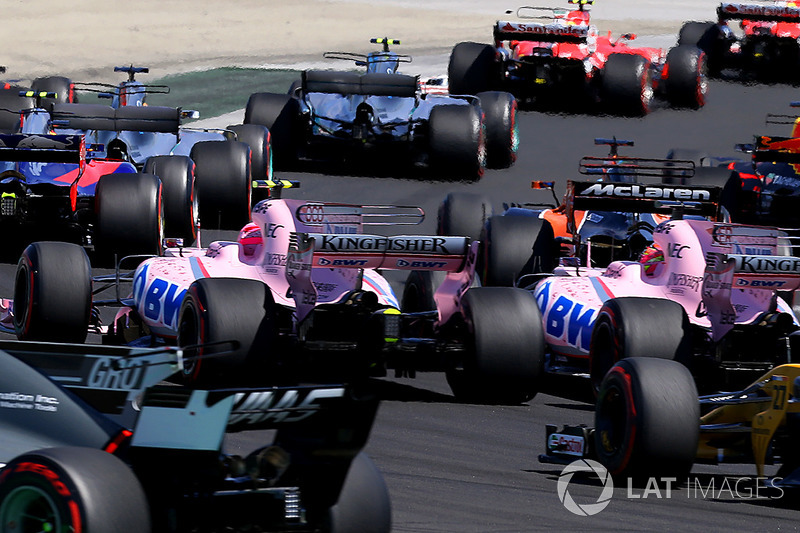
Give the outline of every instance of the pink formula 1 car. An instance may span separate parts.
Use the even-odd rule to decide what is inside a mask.
[[[258,382],[261,376],[285,375],[290,379],[355,378],[383,373],[393,367],[399,375],[413,376],[416,370],[444,370],[456,395],[484,401],[523,401],[533,396],[543,364],[541,319],[532,293],[518,288],[471,288],[477,244],[464,237],[407,235],[389,237],[362,233],[364,226],[418,223],[424,215],[419,208],[346,205],[273,198],[259,203],[252,209],[252,223],[244,228],[236,242],[215,242],[206,248],[168,248],[163,256],[148,259],[123,278],[133,283],[129,298],[93,302],[91,270],[82,249],[58,243],[36,243],[27,248],[19,262],[14,301],[6,303],[19,339],[81,342],[92,327],[112,343],[165,343],[203,346],[184,368],[185,380],[200,384],[223,380]],[[435,293],[437,311],[402,314],[391,287],[380,273],[383,269],[447,271],[445,280]],[[114,304],[123,306],[110,327],[99,327],[97,307]],[[234,353],[223,356],[216,352],[229,347],[235,341]]]
[[[517,20],[501,20],[496,23],[493,33],[494,45],[470,42],[459,43],[453,48],[448,67],[449,90],[451,94],[470,94],[490,90],[503,90],[514,94],[521,104],[555,106],[559,108],[592,106],[599,103],[604,110],[623,114],[640,115],[648,113],[653,97],[662,97],[675,106],[698,108],[704,105],[707,86],[705,75],[705,54],[694,45],[678,46],[666,52],[659,48],[630,46],[628,42],[636,37],[631,33],[612,38],[610,33],[601,35],[590,21],[588,7],[593,1],[569,0],[569,4],[578,4],[575,10],[541,7],[522,7],[517,10]],[[547,22],[533,22],[543,19]]]
[[[677,205],[686,210],[685,218],[675,211],[670,219],[653,228],[653,245],[636,261],[613,261],[603,268],[579,266],[578,258],[566,258],[553,274],[528,287],[535,295],[542,312],[549,371],[588,375],[596,387],[610,367],[618,360],[630,357],[655,357],[677,360],[689,366],[701,386],[719,390],[749,381],[778,364],[792,360],[791,341],[799,326],[790,306],[778,295],[780,291],[792,291],[800,287],[800,259],[789,254],[791,238],[780,229],[712,221],[707,218],[714,199],[710,187],[626,184],[595,182],[569,182],[566,207],[568,219],[577,210],[596,210],[592,216],[603,217],[613,211],[668,212]],[[586,252],[588,265],[592,254],[591,242]],[[525,276],[517,285],[527,285]],[[692,212],[706,217],[688,215]]]

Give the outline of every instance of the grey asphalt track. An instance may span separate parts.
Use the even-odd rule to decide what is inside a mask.
[[[698,477],[706,495],[695,486],[673,490],[667,499],[664,485],[644,499],[641,489],[629,492],[626,486],[617,487],[607,508],[591,518],[572,514],[560,503],[556,489],[560,466],[538,464],[537,455],[543,451],[545,423],[592,423],[592,406],[573,399],[576,383],[568,381],[546,383],[546,390],[527,404],[516,406],[482,406],[456,403],[440,374],[426,374],[414,380],[390,378],[376,382],[383,402],[367,449],[387,480],[392,499],[395,531],[406,532],[653,531],[790,531],[798,528],[800,514],[787,496],[777,500],[743,499],[747,492],[719,491],[726,481],[723,475],[755,476],[753,466],[696,467],[691,476]],[[504,202],[536,201],[530,188],[531,179],[556,179],[558,194],[563,194],[565,179],[577,178],[578,159],[584,155],[605,155],[606,148],[592,145],[594,137],[615,137],[635,140],[636,146],[625,153],[646,157],[662,157],[670,147],[702,147],[712,154],[735,155],[733,144],[751,141],[753,133],[787,133],[779,127],[763,125],[766,112],[789,112],[788,102],[797,98],[797,88],[786,86],[749,86],[712,81],[706,108],[696,112],[660,109],[641,119],[525,112],[518,115],[521,141],[519,159],[512,169],[488,172],[479,183],[432,182],[415,178],[361,177],[305,173],[278,173],[278,177],[302,180],[302,187],[291,196],[309,199],[371,204],[386,203],[421,205],[430,216],[414,232],[434,232],[437,203],[452,189],[485,193],[498,211]],[[594,503],[601,492],[598,479],[576,476],[568,488],[577,503]],[[229,441],[230,448],[248,451],[260,445],[263,433],[240,434]],[[14,265],[0,263],[0,296],[11,297]]]

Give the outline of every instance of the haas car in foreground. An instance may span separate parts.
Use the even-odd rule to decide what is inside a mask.
[[[522,7],[517,10],[518,21],[500,20],[494,26],[494,45],[471,42],[458,43],[452,50],[448,70],[450,95],[471,94],[491,90],[506,90],[515,95],[522,103],[581,109],[598,104],[606,111],[630,115],[648,114],[653,97],[661,96],[674,106],[697,108],[704,106],[707,86],[705,74],[705,55],[695,46],[678,46],[665,53],[662,49],[630,46],[626,43],[636,36],[627,33],[617,38],[598,34],[597,28],[590,24],[588,7],[592,2],[569,0],[579,6],[573,11],[552,8]],[[528,22],[529,19],[550,19],[549,23]]]
[[[678,45],[698,46],[706,53],[709,75],[748,80],[771,81],[800,81],[800,8],[793,0],[767,3],[721,3],[717,9],[718,20],[714,22],[689,21],[684,24],[679,32]],[[732,30],[729,22],[739,20],[740,29]]]
[[[394,224],[404,212],[407,222],[416,223],[422,218],[420,209],[332,204],[285,199],[260,201],[252,210],[253,223],[244,228],[237,242],[214,242],[207,248],[170,248],[162,256],[143,261],[135,271],[122,277],[132,282],[132,296],[109,301],[92,300],[92,282],[89,263],[80,248],[48,242],[32,244],[20,259],[13,302],[5,302],[13,311],[13,325],[20,339],[82,342],[89,328],[106,333],[106,341],[121,343],[162,341],[182,345],[234,340],[240,345],[231,357],[200,359],[184,366],[185,380],[200,383],[223,376],[249,375],[257,385],[264,376],[279,374],[356,379],[385,373],[387,367],[410,377],[418,370],[446,371],[455,395],[489,401],[521,401],[534,396],[542,364],[541,321],[530,318],[539,314],[531,293],[517,288],[471,288],[477,244],[464,237],[416,236],[388,237],[361,233],[364,226]],[[437,311],[402,314],[391,287],[376,269],[447,271],[445,280],[434,295]],[[110,328],[99,327],[94,309],[103,305],[123,306]],[[64,288],[59,292],[44,290],[53,284]],[[97,292],[102,281],[111,281],[95,278]]]
[[[604,465],[612,475],[643,481],[649,478],[669,478],[682,484],[694,464],[749,463],[755,465],[759,486],[751,490],[774,488],[781,496],[785,489],[800,486],[800,459],[797,452],[797,427],[800,410],[800,365],[788,364],[777,366],[740,390],[700,396],[686,367],[674,361],[638,357],[620,361],[604,377],[596,403],[595,428],[568,425],[559,430],[555,425],[547,427],[546,453],[539,456],[542,462],[569,463],[581,457],[594,458]],[[765,478],[765,465],[780,464],[775,477]]]
[[[272,386],[194,390],[163,382],[193,359],[187,352],[174,349],[151,349],[11,342],[0,343],[0,424],[0,528],[4,533],[47,532],[158,532],[287,531],[310,532],[341,531],[389,532],[391,525],[390,502],[382,476],[369,458],[362,453],[379,403],[373,396],[359,396],[345,386]],[[264,444],[245,456],[226,453],[222,444],[236,432],[264,429]]]
[[[311,70],[303,71],[301,81],[290,89],[289,94],[257,93],[250,96],[245,111],[244,123],[265,125],[271,132],[277,167],[295,165],[298,159],[344,161],[354,165],[366,160],[393,171],[402,167],[427,165],[433,175],[469,180],[480,179],[485,168],[506,168],[515,162],[518,143],[516,116],[517,103],[513,96],[507,92],[489,91],[473,96],[445,96],[422,91],[417,77],[397,72],[398,63],[411,60],[388,50],[388,43],[397,41],[380,39],[386,46],[384,51],[362,54],[327,52],[326,57],[352,60],[366,68],[366,72]]]

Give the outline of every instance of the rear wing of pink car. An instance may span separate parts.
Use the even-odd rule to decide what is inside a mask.
[[[776,4],[752,4],[732,3],[722,2],[717,9],[718,21],[723,22],[729,20],[742,20],[772,22],[800,22],[800,8]]]
[[[702,291],[703,302],[712,325],[713,340],[718,340],[733,327],[737,313],[731,302],[731,291],[735,289],[767,291],[793,291],[800,288],[800,257],[788,255],[794,247],[790,243],[792,238],[783,231],[776,228],[727,224],[719,224],[714,227],[712,236],[713,244],[727,248],[728,252],[706,252],[706,265]],[[777,301],[774,297],[769,311],[777,312]]]
[[[466,237],[414,235],[388,237],[378,235],[350,234],[294,233],[290,240],[286,266],[287,277],[295,300],[299,320],[303,319],[316,303],[316,289],[311,279],[311,271],[315,268],[336,268],[443,271],[448,273],[446,279],[438,289],[435,297],[439,308],[440,320],[448,318],[457,308],[462,294],[472,285],[478,241],[472,242]]]

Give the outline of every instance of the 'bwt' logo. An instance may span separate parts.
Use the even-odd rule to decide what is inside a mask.
[[[603,465],[595,461],[588,459],[580,459],[569,464],[560,474],[557,485],[557,492],[560,500],[567,510],[577,515],[584,516],[591,516],[599,513],[607,507],[613,494],[614,485],[611,476]],[[580,504],[576,503],[568,491],[569,484],[573,476],[577,472],[594,472],[598,477],[603,485],[602,492],[595,503],[585,504]]]

